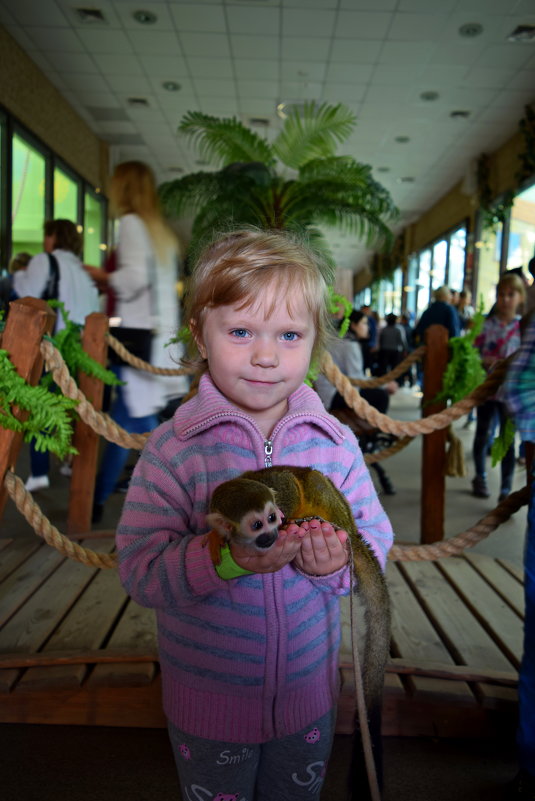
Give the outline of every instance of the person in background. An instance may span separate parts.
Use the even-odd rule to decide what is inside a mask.
[[[524,555],[524,585],[525,605],[523,654],[519,672],[518,694],[519,710],[517,737],[519,772],[505,793],[503,801],[512,801],[516,799],[535,800],[535,491],[534,462],[535,444],[535,317],[532,313],[525,329],[519,353],[510,367],[503,385],[503,397],[510,413],[514,418],[517,430],[525,444],[527,482],[530,490],[529,496],[526,541]]]
[[[352,310],[349,318],[350,322],[348,334],[343,338],[337,337],[330,341],[328,348],[334,362],[345,376],[351,379],[366,379],[364,368],[364,361],[361,343],[367,341],[368,335],[368,317],[361,311]],[[315,382],[315,387],[327,411],[334,413],[341,410],[352,412],[342,396],[324,374],[319,374]],[[359,392],[364,399],[381,413],[387,414],[389,405],[389,396],[397,391],[398,385],[394,380],[381,387],[359,387]],[[377,462],[371,465],[376,472],[384,493],[388,495],[394,495],[396,491],[390,478],[381,464]],[[373,447],[373,437],[362,434],[358,436],[362,447],[370,452]],[[361,425],[361,421],[354,417]]]
[[[449,338],[460,335],[460,329],[459,318],[455,309],[451,304],[451,291],[447,286],[443,286],[434,291],[434,300],[428,308],[423,313],[415,328],[415,340],[420,344],[424,344],[424,334],[426,329],[434,324],[439,324],[447,328]]]
[[[233,541],[220,551],[221,561],[215,564],[207,544],[210,525],[206,518],[214,488],[248,470],[285,465],[311,467],[326,474],[347,498],[359,531],[384,567],[393,532],[374,489],[359,446],[350,430],[326,413],[316,393],[303,383],[312,358],[322,352],[327,327],[327,289],[315,255],[298,241],[280,232],[242,230],[228,233],[204,248],[192,276],[187,315],[198,354],[195,361],[203,370],[197,393],[151,435],[142,452],[128,491],[116,537],[120,579],[134,601],[156,609],[164,706],[183,798],[290,799],[294,801],[319,801],[333,736],[339,688],[338,663],[340,632],[338,596],[349,593],[347,533],[317,520],[284,526],[272,547],[258,553]],[[221,759],[221,753],[241,754],[240,759]]]
[[[3,314],[3,319],[5,322],[9,308],[9,304],[11,300],[16,299],[17,295],[13,287],[13,274],[22,269],[26,269],[32,257],[30,253],[22,252],[15,255],[12,259],[7,270],[5,268],[0,271],[0,313]]]
[[[400,324],[404,330],[409,354],[414,350],[414,329],[411,323],[411,317],[410,313],[405,313],[401,315]],[[410,365],[405,373],[399,377],[398,383],[403,387],[406,383],[410,388],[415,384],[414,372],[414,366]]]
[[[373,374],[376,366],[378,349],[378,322],[370,306],[366,304],[361,307],[360,311],[364,313],[368,320],[368,326],[369,334],[366,340],[361,341],[361,345],[364,361],[364,368],[370,370]]]
[[[379,333],[379,371],[382,376],[393,369],[404,359],[408,352],[408,345],[404,328],[398,324],[398,318],[396,314],[391,313],[386,316],[386,326],[381,329]]]
[[[109,193],[111,211],[119,220],[115,270],[108,272],[85,266],[102,290],[112,289],[115,296],[115,313],[121,327],[140,329],[149,335],[153,332],[150,362],[159,367],[177,368],[182,352],[180,347],[165,347],[180,327],[179,301],[176,288],[180,258],[179,243],[173,231],[164,220],[159,207],[155,178],[150,168],[142,162],[131,161],[118,164],[111,179]],[[113,419],[129,433],[144,433],[150,431],[158,424],[157,414],[188,392],[188,382],[184,376],[160,376],[123,365],[114,368],[125,386],[118,387],[110,413]],[[115,488],[128,459],[129,450],[108,441],[96,481],[92,522],[99,522],[102,518],[106,501]]]
[[[471,328],[473,316],[474,316],[475,312],[471,302],[471,292],[468,290],[462,290],[459,294],[459,301],[457,305],[457,311],[459,318],[461,334],[465,333]]]
[[[525,300],[525,287],[519,276],[511,272],[506,272],[497,284],[497,296],[494,314],[487,317],[482,331],[476,339],[474,345],[480,350],[483,366],[490,373],[497,361],[504,359],[517,350],[520,344],[520,330],[518,310]],[[473,455],[476,474],[472,482],[472,493],[475,497],[488,498],[490,493],[487,483],[486,462],[489,443],[489,436],[494,418],[498,418],[501,432],[503,431],[508,417],[506,407],[499,392],[477,407],[477,423],[473,446]],[[515,463],[514,444],[511,445],[501,462],[501,484],[499,500],[503,500],[511,491]]]
[[[74,223],[66,219],[56,219],[44,223],[44,251],[32,257],[26,268],[19,268],[13,275],[13,288],[18,297],[29,296],[39,298],[43,296],[51,273],[51,256],[57,264],[59,278],[57,299],[63,303],[71,321],[83,325],[87,315],[99,310],[98,292],[82,266],[81,259],[83,240]],[[49,488],[49,453],[36,451],[31,443],[30,448],[31,474],[24,485],[29,492]],[[55,332],[62,330],[65,326],[62,315],[57,313]]]

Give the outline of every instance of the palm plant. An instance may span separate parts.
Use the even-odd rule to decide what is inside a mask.
[[[352,112],[342,104],[335,105],[307,103],[301,112],[294,109],[287,117],[281,130],[271,144],[235,118],[218,118],[195,111],[186,114],[179,125],[179,131],[192,139],[202,159],[219,167],[219,171],[194,173],[163,184],[159,190],[165,213],[177,217],[184,213],[194,213],[191,247],[194,249],[215,231],[247,223],[262,228],[296,230],[305,233],[332,261],[325,238],[318,226],[336,226],[365,240],[369,246],[373,242],[388,246],[393,238],[387,223],[396,219],[397,210],[387,190],[372,178],[371,168],[349,156],[335,156],[336,146],[346,140],[355,127],[356,119]]]

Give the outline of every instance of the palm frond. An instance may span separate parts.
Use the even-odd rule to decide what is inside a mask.
[[[201,158],[214,165],[223,166],[236,162],[262,162],[267,165],[272,165],[276,161],[271,147],[267,141],[248,128],[235,118],[217,118],[198,111],[190,111],[182,119],[177,129],[192,140]]]
[[[216,172],[196,172],[172,181],[166,182],[160,185],[158,191],[161,205],[165,215],[179,217],[183,212],[196,211],[217,195],[220,182],[220,175]]]
[[[283,128],[273,143],[273,151],[283,163],[290,167],[298,169],[304,164],[312,159],[333,156],[338,143],[345,141],[354,129],[356,118],[352,111],[342,103],[334,106],[325,103],[318,105],[314,102],[306,103],[302,111],[294,109],[285,121]]]

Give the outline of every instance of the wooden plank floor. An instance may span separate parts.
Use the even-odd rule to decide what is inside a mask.
[[[166,725],[160,708],[160,682],[153,612],[130,601],[120,586],[116,571],[92,569],[65,558],[36,539],[0,539],[0,722],[160,727]],[[491,736],[515,725],[516,697],[515,681],[522,648],[523,594],[521,570],[502,560],[468,552],[464,556],[431,562],[389,563],[387,574],[393,609],[391,660],[396,669],[402,664],[404,673],[387,672],[385,684],[383,731],[388,735]],[[353,719],[353,686],[348,599],[342,599],[343,639],[340,660],[342,690],[339,707],[338,732],[350,732]],[[83,544],[98,551],[112,551],[113,539],[83,540]],[[455,679],[443,678],[444,671],[461,672]],[[432,669],[431,675],[419,675],[423,669]]]

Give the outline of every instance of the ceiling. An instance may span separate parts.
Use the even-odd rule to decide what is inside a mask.
[[[400,228],[418,218],[461,178],[470,176],[477,155],[495,150],[514,133],[527,103],[535,101],[535,39],[512,42],[507,38],[519,26],[535,26],[535,0],[207,0],[158,2],[136,0],[0,0],[0,21],[98,136],[111,143],[112,163],[136,157],[152,165],[160,181],[209,167],[199,165],[197,154],[175,129],[185,112],[198,109],[216,116],[235,116],[271,140],[282,125],[275,109],[280,102],[314,101],[347,104],[357,115],[356,131],[338,150],[372,166],[375,178],[387,187],[401,211]],[[367,260],[365,248],[351,236],[336,236],[331,239],[339,267],[356,270]],[[144,10],[155,18],[150,24],[140,24],[133,15]],[[180,85],[178,92],[164,89],[166,81]],[[461,27],[467,26],[468,37],[460,35]],[[76,9],[85,9],[86,22]]]

